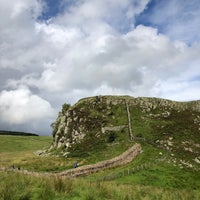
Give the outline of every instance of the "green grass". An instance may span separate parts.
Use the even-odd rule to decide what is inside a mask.
[[[177,165],[173,164],[170,160],[171,156],[166,150],[159,149],[145,143],[142,147],[143,151],[140,156],[136,157],[134,161],[125,166],[120,167],[110,170],[103,171],[97,174],[92,175],[87,179],[96,180],[110,180],[110,176],[113,183],[121,185],[132,185],[152,187],[156,187],[168,190],[169,189],[175,189],[196,191],[200,192],[200,173],[192,169],[185,168],[181,168]],[[159,153],[162,152],[162,155]]]
[[[200,197],[200,192],[198,191],[182,189],[169,189],[160,187],[139,185],[131,184],[121,184],[113,182],[90,182],[86,180],[82,179],[62,179],[58,177],[46,178],[38,178],[15,173],[0,173],[0,200],[41,200],[109,200],[132,200],[136,199],[139,200],[145,199],[152,200],[156,199],[169,200],[175,200],[179,199],[186,200],[198,200]]]
[[[0,158],[1,160],[0,167],[9,167],[14,164],[17,165],[25,166],[25,163],[27,163],[27,161],[31,161],[31,160],[36,158],[37,157],[33,154],[36,150],[40,150],[44,148],[48,148],[50,144],[51,140],[51,138],[50,137],[46,137],[22,136],[12,136],[6,135],[8,136],[2,136],[1,134],[0,139]]]
[[[0,152],[21,152],[26,151],[24,152],[30,151],[34,151],[40,149],[47,148],[50,146],[52,138],[48,136],[41,136],[37,137],[33,136],[16,136],[4,135],[6,136],[0,135]]]
[[[149,144],[143,144],[143,152],[132,162],[125,166],[103,171],[84,178],[72,179],[62,179],[58,177],[50,177],[46,178],[21,175],[16,172],[0,172],[0,200],[23,200],[50,199],[61,200],[68,199],[77,200],[92,199],[96,200],[105,199],[121,200],[142,199],[179,199],[188,200],[192,199],[196,200],[200,198],[200,175],[196,172],[190,169],[180,169],[179,167],[167,162],[170,156],[168,151],[153,147]],[[2,135],[1,140],[1,149],[0,153],[2,162],[6,164],[20,164],[23,168],[35,171],[59,171],[63,169],[70,168],[75,160],[68,158],[59,158],[54,156],[48,157],[39,157],[34,155],[33,152],[46,146],[47,148],[51,142],[51,137],[38,137],[34,140],[28,137],[17,137],[9,136],[5,138]],[[102,181],[102,178],[109,175],[120,173],[144,164],[145,163],[151,163],[151,165],[145,169],[139,169],[130,175],[126,174],[111,181]],[[123,143],[117,147],[109,146],[110,150],[105,152],[109,158],[119,153],[123,150]],[[91,160],[84,162],[94,162],[104,158],[103,152],[94,152],[89,155]],[[167,159],[159,163],[154,160],[162,157]],[[27,146],[26,142],[30,142]],[[158,154],[162,151],[162,155]],[[9,156],[6,159],[5,155]],[[100,158],[97,157],[101,154]]]
[[[146,169],[143,169],[130,175],[125,176],[117,180],[118,183],[129,184],[143,185],[147,186],[152,185],[150,186],[172,189],[174,188],[179,189],[198,190],[200,187],[200,176],[199,174],[189,170],[183,169],[170,165],[166,163],[162,163],[155,166],[152,166]]]
[[[120,136],[115,143],[110,144],[104,149],[100,149],[98,152],[95,148],[91,151],[87,151],[87,157],[81,156],[83,157],[75,157],[71,158],[59,157],[55,154],[55,155],[44,156],[39,156],[35,155],[35,151],[49,148],[51,143],[52,138],[49,136],[42,136],[36,137],[28,136],[30,137],[24,136],[0,136],[0,167],[5,167],[10,168],[14,164],[17,168],[19,165],[22,169],[26,169],[32,171],[56,171],[56,172],[72,168],[74,162],[78,162],[80,165],[87,164],[95,163],[103,160],[112,158],[120,154],[126,150],[130,147],[131,143],[127,143],[122,141],[119,144]]]
[[[53,137],[47,136],[41,136],[37,137],[33,136],[4,136],[0,135],[0,167],[4,167],[9,168],[13,165],[17,167],[21,167],[22,169],[26,169],[32,171],[60,171],[68,168],[72,168],[74,160],[72,159],[67,160],[64,158],[54,156],[48,157],[46,157],[38,156],[34,153],[39,150],[44,150],[49,148],[51,144],[52,138]]]

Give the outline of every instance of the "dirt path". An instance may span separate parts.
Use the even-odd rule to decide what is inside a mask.
[[[25,170],[14,170],[12,171],[17,171],[24,174],[31,175],[38,177],[45,176],[55,176],[70,177],[74,177],[83,176],[97,172],[103,170],[107,169],[124,165],[132,161],[141,151],[141,146],[138,144],[136,144],[134,145],[126,151],[120,155],[116,157],[109,160],[102,161],[95,164],[87,165],[78,167],[78,168],[67,170],[58,173],[42,172],[32,172]],[[5,171],[5,169],[1,169],[1,171]]]

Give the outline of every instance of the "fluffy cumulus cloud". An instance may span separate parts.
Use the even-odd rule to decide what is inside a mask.
[[[18,0],[13,2],[5,1],[0,2],[0,76],[0,125],[8,129],[12,126],[25,130],[43,132],[47,134],[50,132],[49,125],[56,119],[56,114],[64,102],[73,103],[82,97],[103,94],[126,94],[134,96],[154,96],[180,100],[187,100],[198,99],[200,80],[200,73],[199,68],[200,60],[199,56],[200,48],[198,41],[190,40],[189,44],[176,35],[176,39],[171,37],[172,32],[166,34],[157,28],[141,24],[136,26],[136,17],[148,10],[149,0],[105,0],[61,1],[62,11],[51,17],[42,19],[48,2],[32,0]],[[159,9],[152,18],[159,14]],[[170,0],[171,4],[176,0]],[[178,14],[180,10],[174,10]]]
[[[172,39],[179,40],[183,41],[187,43],[192,43],[198,41],[199,43],[200,39],[199,31],[200,21],[200,7],[199,0],[182,1],[178,0],[168,0],[170,1],[162,0],[157,1],[155,0],[151,0],[151,5],[150,12],[144,12],[141,17],[146,23],[154,26],[158,26],[161,30],[162,32],[166,34]]]
[[[20,88],[20,89],[8,91],[2,91],[0,94],[0,114],[1,120],[7,123],[14,124],[19,124],[29,122],[29,123],[33,120],[40,120],[44,118],[48,118],[52,114],[53,110],[51,108],[50,104],[45,100],[36,95],[31,94],[31,92],[26,88]]]

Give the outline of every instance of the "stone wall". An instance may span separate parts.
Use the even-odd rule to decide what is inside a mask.
[[[136,144],[134,145],[122,154],[112,159],[104,161],[94,164],[82,166],[77,168],[65,171],[59,174],[62,176],[72,176],[74,177],[86,175],[97,172],[101,170],[115,167],[119,166],[124,165],[132,161],[141,151],[141,146],[138,144]]]

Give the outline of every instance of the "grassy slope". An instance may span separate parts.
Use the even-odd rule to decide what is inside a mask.
[[[33,136],[2,136],[1,134],[0,139],[0,168],[2,167],[6,167],[8,168],[14,164],[16,167],[20,166],[21,168],[26,169],[33,171],[58,171],[66,169],[66,167],[70,168],[73,164],[73,160],[67,160],[62,158],[54,157],[48,158],[50,157],[41,157],[34,154],[38,150],[43,150],[49,148],[52,138],[49,136],[41,136],[37,137]]]
[[[0,138],[0,152],[20,152],[35,151],[49,146],[51,142],[51,137],[45,136],[36,137],[34,136],[26,137],[28,136],[16,136],[4,135],[6,136],[1,135]]]
[[[132,125],[134,132],[136,136],[138,135],[144,137],[146,140],[142,142],[143,146],[143,155],[136,160],[137,165],[143,165],[150,163],[150,167],[145,170],[139,170],[138,173],[120,179],[120,181],[125,183],[129,183],[133,182],[146,185],[152,185],[162,187],[171,188],[175,188],[200,189],[200,181],[199,164],[194,162],[194,158],[199,155],[199,148],[197,149],[192,143],[199,143],[200,139],[199,131],[198,126],[194,124],[194,118],[200,114],[190,110],[181,111],[173,110],[169,110],[170,114],[168,117],[149,117],[148,113],[144,114],[137,109],[132,107],[131,114],[132,112]],[[186,151],[183,145],[183,141],[187,141],[191,142],[190,148],[192,148],[193,152]],[[180,163],[182,160],[191,163],[193,167],[191,169],[187,166]],[[158,110],[151,111],[151,114],[160,114],[162,113],[161,109],[156,109]],[[135,163],[131,163],[129,167],[135,167]],[[173,144],[167,145],[170,140]],[[162,145],[159,141],[165,141]],[[156,164],[156,162],[161,159],[164,159],[160,161]],[[159,153],[162,152],[162,155]],[[172,138],[171,140],[168,138]]]
[[[200,133],[199,124],[193,122],[198,119],[199,113],[188,109],[185,110],[170,108],[170,106],[158,106],[154,109],[152,109],[148,112],[141,107],[143,106],[134,105],[130,104],[129,107],[131,115],[131,122],[133,133],[136,138],[136,141],[145,145],[149,144],[157,153],[164,151],[167,156],[168,162],[173,162],[181,167],[186,167],[182,165],[190,165],[194,168],[199,169],[199,164],[193,160],[200,155]],[[72,149],[72,156],[76,156],[84,158],[88,164],[104,159],[108,159],[121,153],[128,148],[131,144],[128,137],[128,129],[124,129],[123,131],[114,132],[115,137],[116,137],[114,141],[110,143],[108,141],[109,136],[112,132],[102,135],[97,139],[96,134],[99,130],[95,129],[99,124],[103,123],[103,126],[108,126],[111,124],[115,126],[128,124],[127,117],[126,108],[124,104],[112,105],[111,103],[109,111],[103,102],[99,104],[94,108],[89,109],[90,103],[85,103],[82,101],[77,106],[77,111],[85,106],[87,118],[88,119],[87,124],[91,129],[91,130],[84,141],[76,146],[79,147]],[[151,160],[155,158],[150,155]],[[170,115],[165,115],[168,111]]]
[[[140,170],[131,175],[115,179],[111,181],[103,182],[99,181],[99,179],[110,174],[117,173],[138,166],[145,162],[153,162],[155,158],[159,158],[159,150],[147,144],[143,144],[143,153],[133,162],[126,166],[115,169],[102,172],[83,179],[69,180],[63,180],[59,178],[41,178],[29,177],[14,173],[0,173],[0,199],[51,199],[102,199],[116,199],[114,200],[133,199],[199,199],[200,195],[198,188],[200,187],[199,182],[200,178],[198,174],[188,169],[181,169],[168,163],[163,162],[150,166],[145,170]],[[35,163],[39,162],[43,169],[50,165],[54,165],[55,161],[61,170],[60,165],[64,161],[53,156],[51,159],[41,158],[38,160],[34,158],[33,152],[44,145],[49,145],[50,137],[40,137],[36,140],[31,139],[29,145],[26,144],[27,138],[22,136],[20,142],[18,137],[10,136],[5,139],[3,135],[1,138],[1,156],[5,153],[9,153],[10,164],[16,158],[21,165],[23,162],[22,156],[24,156],[28,162],[25,166],[27,168],[36,165]],[[163,156],[168,156],[167,152],[163,151]],[[29,161],[33,159],[33,163]],[[69,163],[70,159],[65,163]],[[15,155],[14,150],[17,150]]]
[[[0,193],[3,194],[11,185],[15,185],[13,180],[18,176],[18,182],[23,186],[25,182],[28,188],[25,190],[18,188],[13,192],[13,196],[26,195],[30,194],[30,199],[121,199],[200,199],[200,180],[199,165],[193,161],[199,154],[199,148],[193,144],[198,144],[200,140],[200,136],[197,125],[193,123],[199,113],[197,113],[187,110],[180,112],[176,110],[170,110],[170,116],[166,117],[150,117],[149,113],[142,112],[142,110],[136,106],[130,106],[132,128],[135,136],[137,136],[136,140],[142,144],[143,150],[142,154],[129,164],[119,168],[104,171],[90,176],[84,179],[70,180],[60,180],[28,178],[14,174],[4,174],[0,173],[3,182],[0,181]],[[2,138],[0,141],[0,150],[1,160],[8,164],[18,163],[28,169],[39,170],[61,170],[65,168],[69,168],[76,159],[84,163],[92,163],[118,155],[131,145],[127,137],[129,131],[115,133],[117,137],[115,141],[103,146],[98,146],[97,151],[93,145],[91,150],[87,152],[87,156],[70,159],[65,159],[53,157],[49,158],[38,158],[31,153],[36,150],[37,142],[39,150],[43,146],[49,146],[51,138],[42,139],[40,136],[38,140],[30,140],[30,145],[25,145],[26,138],[22,138],[21,148],[15,137],[7,137],[7,142],[2,143]],[[118,106],[114,106],[110,115],[108,123],[119,125],[124,125],[127,120],[126,114],[122,108]],[[180,163],[181,159],[191,163],[193,167],[191,168]],[[102,178],[116,175],[111,181],[101,182]],[[162,114],[163,110],[158,109],[150,112],[155,115]],[[188,151],[183,144],[183,142],[189,142],[188,146],[192,147],[193,151]],[[165,145],[171,136],[172,147]],[[126,174],[129,169],[134,169],[134,173]],[[17,154],[13,153],[14,149],[18,149]],[[8,161],[4,156],[8,154]],[[88,138],[87,142],[93,139]],[[25,163],[23,159],[26,159]],[[117,175],[124,174],[121,176]]]
[[[98,180],[115,177],[112,183],[135,185],[141,185],[158,187],[170,189],[174,188],[199,191],[200,185],[200,181],[199,164],[193,160],[199,156],[200,150],[198,145],[200,140],[199,125],[194,123],[195,119],[198,118],[199,113],[189,110],[181,110],[161,107],[150,111],[151,112],[144,112],[140,107],[131,105],[130,108],[132,127],[136,141],[142,144],[143,152],[135,161],[126,166],[92,175],[90,179]],[[111,118],[112,123],[123,125],[127,119],[127,117],[116,105],[111,108],[113,112]],[[120,177],[120,175],[132,170],[134,168],[134,173]],[[161,114],[167,111],[171,112],[169,116],[164,116]],[[117,148],[118,145],[113,145],[113,149]],[[126,142],[124,142],[128,145],[128,140],[124,138]],[[192,149],[188,151],[188,146]],[[109,144],[106,148],[110,147]]]

